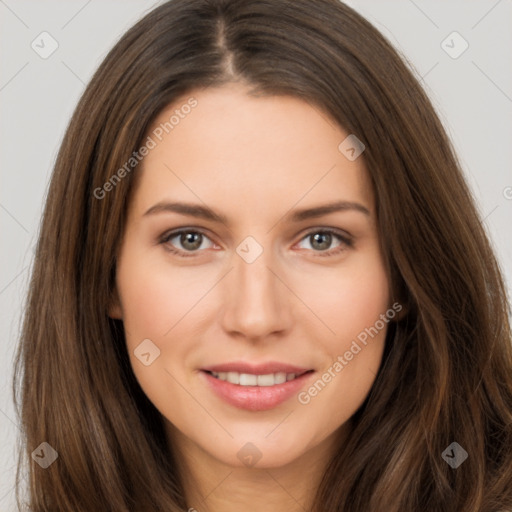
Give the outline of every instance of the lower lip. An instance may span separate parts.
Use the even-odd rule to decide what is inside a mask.
[[[243,386],[230,383],[216,378],[207,372],[201,371],[201,373],[210,387],[217,395],[228,403],[238,408],[253,411],[262,411],[269,410],[278,406],[299,392],[306,382],[315,372],[310,372],[302,375],[290,381],[284,383],[271,386]]]

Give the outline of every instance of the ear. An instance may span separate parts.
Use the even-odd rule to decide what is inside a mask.
[[[113,319],[117,319],[122,320],[123,318],[123,314],[118,292],[116,287],[114,287],[109,301],[108,312],[108,316]]]

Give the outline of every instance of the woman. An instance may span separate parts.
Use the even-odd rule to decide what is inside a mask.
[[[172,0],[151,12],[124,35],[103,62],[82,97],[65,135],[51,182],[36,257],[18,359],[19,402],[30,465],[30,506],[33,511],[253,510],[493,512],[512,509],[512,353],[507,300],[502,277],[450,143],[424,92],[390,45],[364,18],[337,1]]]

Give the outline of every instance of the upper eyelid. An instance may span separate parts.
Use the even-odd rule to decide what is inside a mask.
[[[191,232],[195,233],[199,233],[208,238],[215,243],[214,241],[208,233],[208,231],[202,228],[190,227],[185,228],[180,228],[164,232],[159,238],[159,240],[168,240],[173,238],[183,233],[187,233]]]

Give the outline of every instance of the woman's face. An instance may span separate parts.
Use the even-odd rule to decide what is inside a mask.
[[[177,447],[192,449],[231,466],[279,467],[331,441],[369,394],[381,361],[390,307],[389,285],[379,246],[373,195],[365,166],[352,139],[343,142],[348,135],[318,109],[301,100],[289,96],[251,97],[241,85],[232,85],[196,91],[181,98],[159,115],[146,140],[147,154],[134,172],[137,176],[117,265],[117,289],[119,300],[110,310],[111,317],[123,318],[131,364],[142,389],[166,420],[168,434]],[[337,203],[339,208],[324,208]]]

